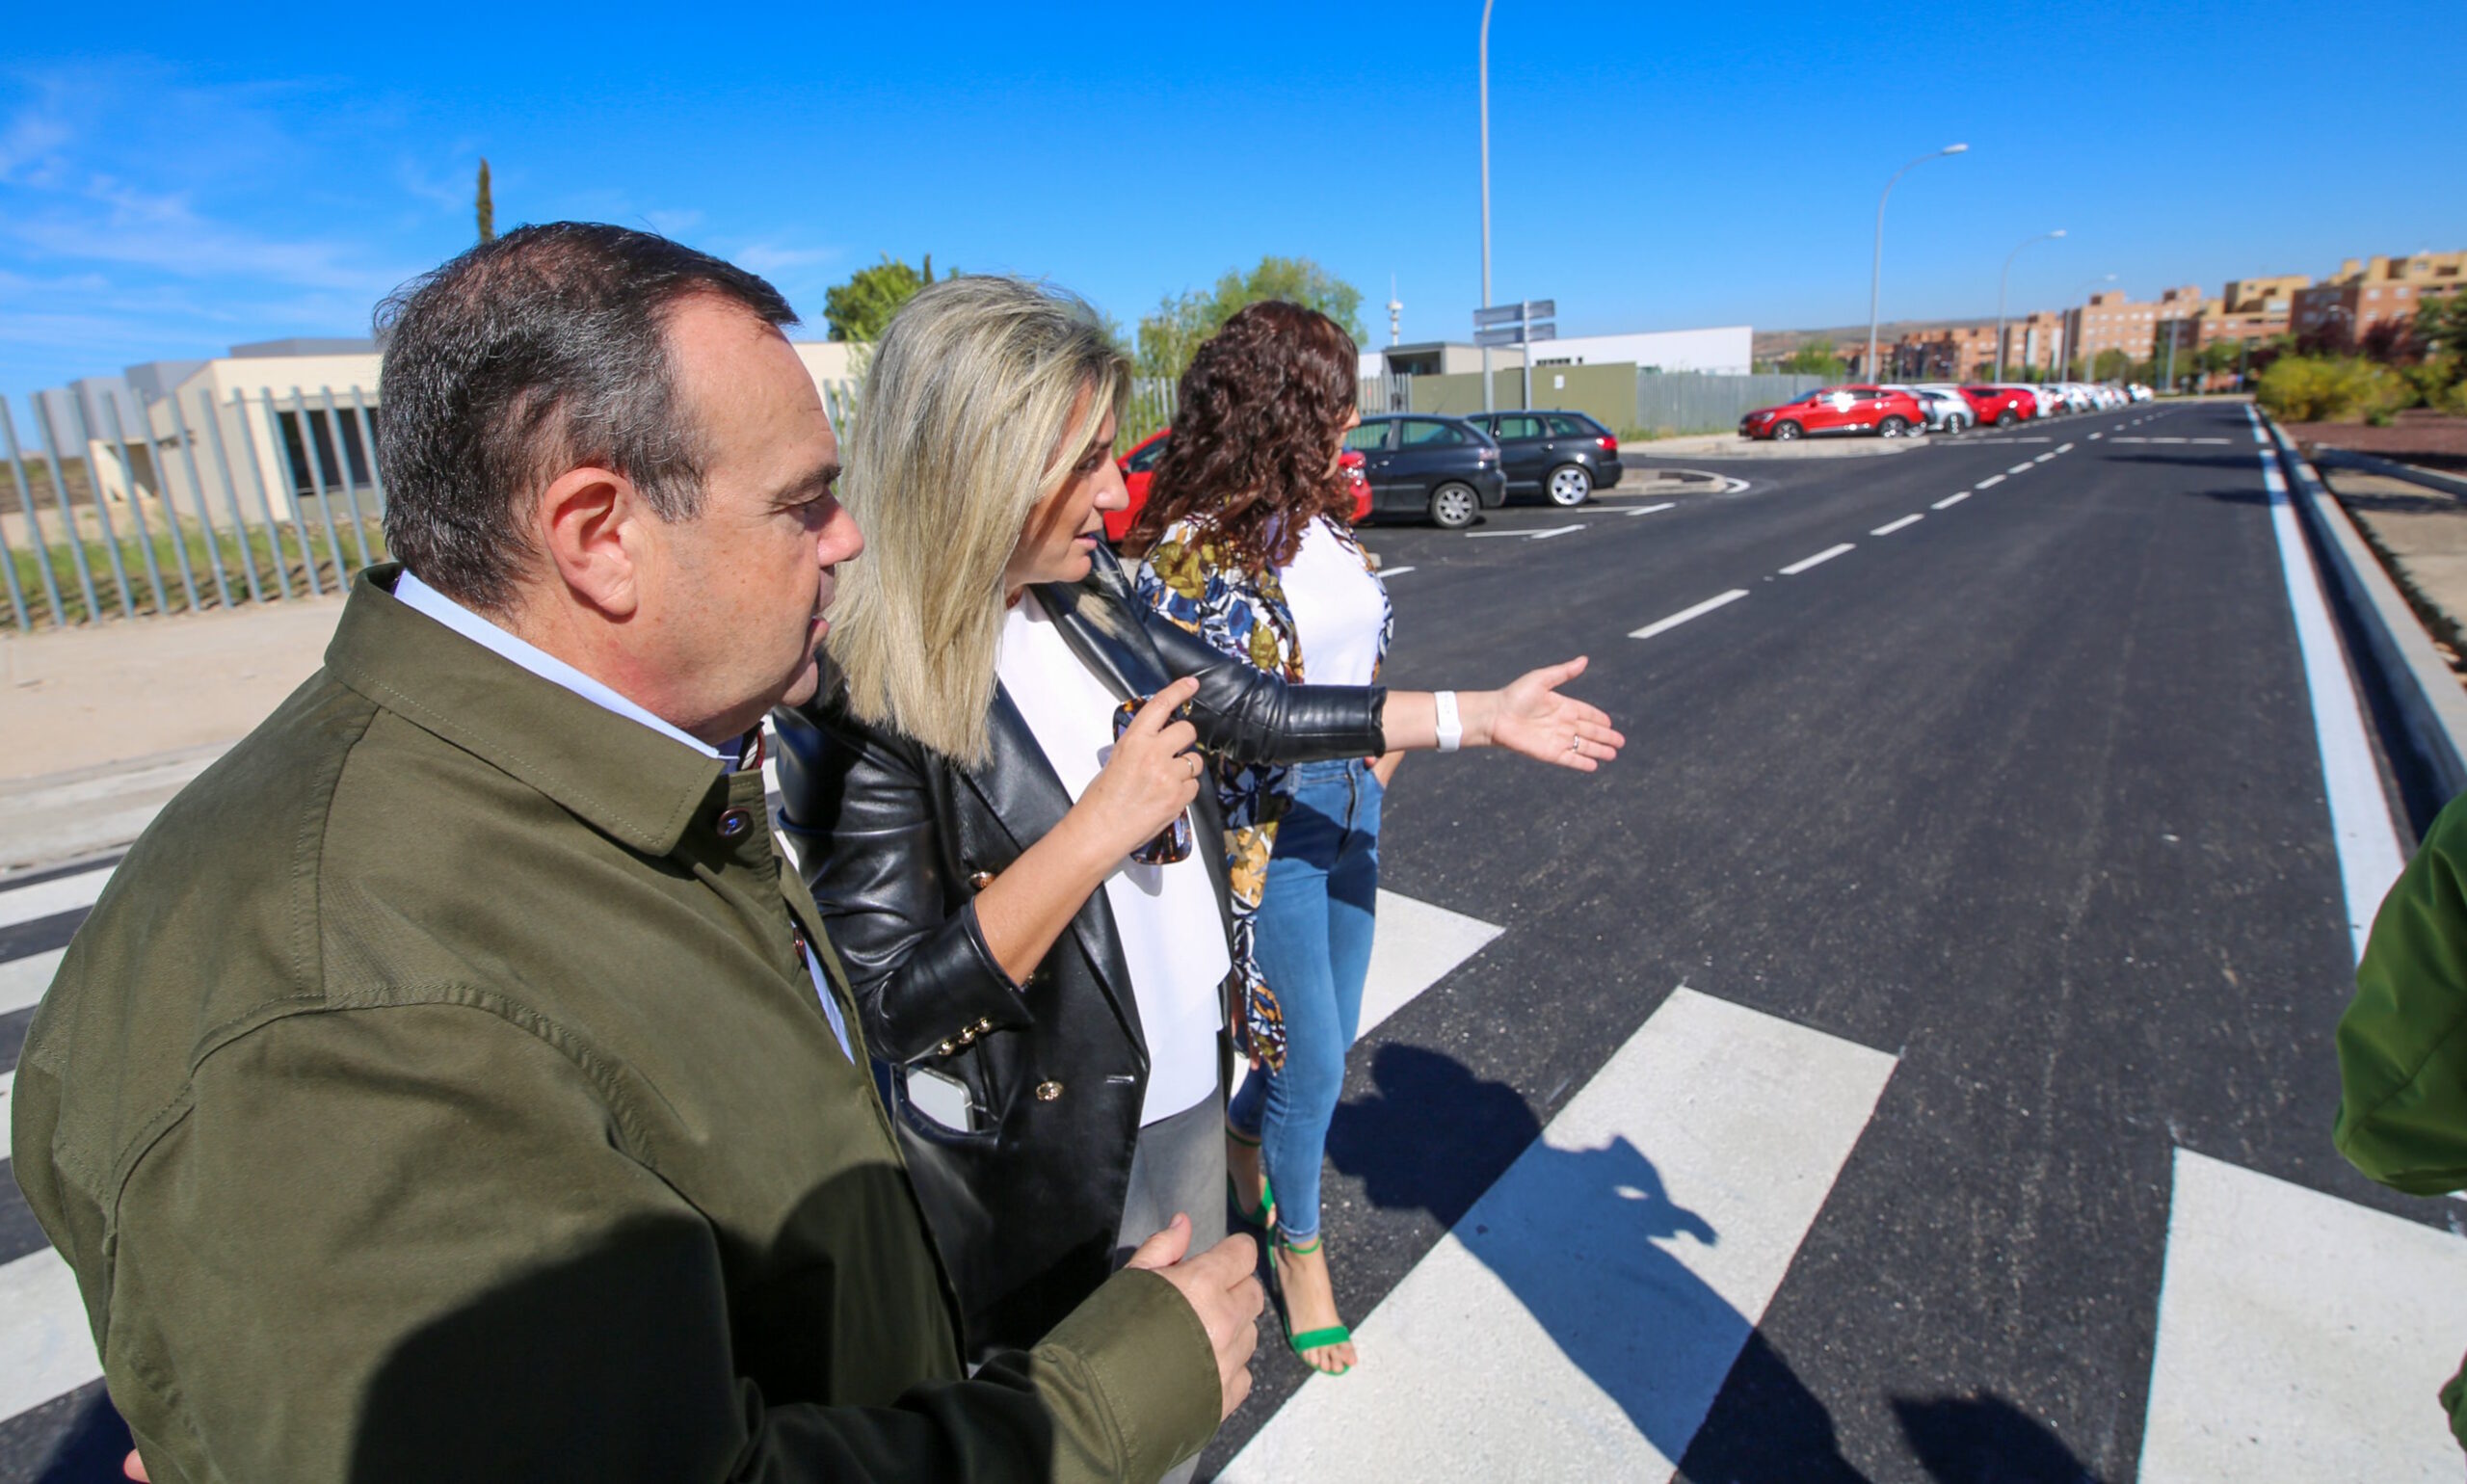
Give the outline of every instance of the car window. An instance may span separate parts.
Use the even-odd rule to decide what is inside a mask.
[[[1443,421],[1415,419],[1401,423],[1400,446],[1443,446],[1468,442],[1471,436],[1454,424]]]
[[[1582,417],[1569,414],[1549,414],[1546,419],[1552,433],[1561,437],[1592,437],[1601,436],[1601,430]]]
[[[1384,450],[1387,446],[1391,424],[1384,422],[1366,423],[1348,432],[1344,439],[1344,448],[1357,452]]]
[[[1158,438],[1135,450],[1127,461],[1126,467],[1130,472],[1151,472],[1164,455],[1169,442],[1168,438]]]
[[[1501,439],[1539,437],[1543,436],[1540,420],[1529,416],[1502,416],[1490,421],[1489,427],[1495,437]]]

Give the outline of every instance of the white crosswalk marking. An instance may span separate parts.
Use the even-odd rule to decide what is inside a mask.
[[[2467,1240],[2178,1148],[2139,1480],[2146,1484],[2277,1479],[2456,1482],[2461,1459],[2433,1393],[2454,1369],[2467,1336]]]
[[[14,888],[0,888],[0,927],[9,927],[80,908],[91,907],[98,897],[113,873],[113,867],[108,865]]]
[[[36,1005],[47,989],[65,956],[66,949],[54,950],[0,963],[0,1016]]]
[[[1366,1034],[1502,933],[1501,927],[1384,889],[1377,894],[1377,923],[1358,1034]]]
[[[1307,1478],[1667,1479],[1785,1274],[1870,1117],[1896,1062],[1892,1056],[1681,987],[1355,1332],[1365,1364],[1345,1378],[1311,1378],[1220,1475],[1237,1484]]]
[[[94,1380],[103,1374],[71,1270],[53,1249],[48,1247],[0,1266],[0,1418],[11,1418]]]

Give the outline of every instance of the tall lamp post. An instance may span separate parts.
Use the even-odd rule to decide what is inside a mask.
[[[1874,254],[1871,266],[1870,327],[1863,373],[1870,381],[1880,380],[1876,367],[1882,233],[1886,202],[1894,186],[1908,170],[1928,160],[1967,152],[1967,144],[1957,143],[1910,161],[1894,173],[1880,197],[1875,228]]]
[[[1488,309],[1492,302],[1490,164],[1488,121],[1488,36],[1494,0],[1485,0],[1481,22],[1478,55],[1479,90],[1481,221],[1481,308]],[[1487,343],[1481,347],[1483,410],[1487,412],[1493,411],[1492,360],[1491,347]]]
[[[1996,359],[1995,382],[2002,384],[2004,368],[2006,307],[2006,290],[2009,283],[2009,272],[2015,257],[2022,249],[2037,241],[2065,237],[2065,229],[2055,229],[2028,239],[2018,245],[2008,255],[2000,278],[1999,308],[1996,340]]]

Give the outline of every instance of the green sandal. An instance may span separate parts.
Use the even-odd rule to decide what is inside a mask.
[[[1271,1270],[1278,1275],[1280,1291],[1279,1318],[1289,1348],[1309,1365],[1308,1351],[1349,1342],[1352,1338],[1349,1328],[1340,1324],[1296,1334],[1291,1330],[1289,1312],[1282,1301],[1282,1274],[1275,1256],[1280,1248],[1289,1255],[1310,1255],[1320,1250],[1324,1238],[1313,1238],[1306,1247],[1287,1243],[1280,1235],[1272,1240],[1270,1247]],[[1348,1374],[1353,1365],[1330,1371],[1312,1364],[1312,1368],[1320,1375],[1333,1377]]]

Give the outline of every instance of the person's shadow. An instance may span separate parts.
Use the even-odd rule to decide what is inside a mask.
[[[1372,1060],[1373,1094],[1340,1105],[1327,1146],[1336,1168],[1362,1180],[1367,1199],[1383,1208],[1426,1208],[1502,1282],[1555,1343],[1667,1459],[1682,1460],[1738,1358],[1754,1338],[1754,1325],[1680,1259],[1688,1245],[1714,1246],[1720,1235],[1702,1216],[1675,1203],[1651,1157],[1622,1135],[1600,1149],[1562,1151],[1540,1141],[1541,1126],[1521,1095],[1504,1083],[1480,1080],[1455,1059],[1424,1048],[1390,1043]],[[1826,1411],[1769,1348],[1758,1344],[1768,1383],[1776,1366],[1789,1385],[1766,1392],[1776,1425],[1796,1440],[1790,1456],[1738,1479],[1852,1484],[1865,1478],[1841,1457]],[[1513,1199],[1481,1200],[1493,1178],[1513,1164]]]

